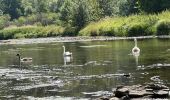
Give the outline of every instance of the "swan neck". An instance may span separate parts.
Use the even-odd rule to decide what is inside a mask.
[[[18,59],[19,63],[18,61],[19,67],[21,67],[21,58],[19,54]]]
[[[135,47],[137,47],[137,40],[135,38]]]
[[[63,53],[65,53],[65,47],[63,45]]]

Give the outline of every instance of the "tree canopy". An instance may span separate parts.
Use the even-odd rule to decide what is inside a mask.
[[[46,25],[55,24],[63,26],[71,26],[77,28],[77,30],[79,30],[84,27],[87,23],[100,20],[101,19],[106,17],[123,16],[127,16],[135,13],[135,14],[143,12],[148,13],[157,13],[170,8],[170,1],[168,0],[0,0],[0,16],[10,16],[7,18],[3,20],[6,20],[2,22],[8,22],[7,19],[14,22],[17,25],[30,25],[34,24],[39,25]]]

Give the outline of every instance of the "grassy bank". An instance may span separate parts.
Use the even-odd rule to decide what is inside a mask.
[[[133,15],[126,17],[107,18],[100,20],[101,21],[91,23],[88,25],[83,29],[79,32],[79,35],[84,36],[139,36],[156,35],[169,35],[170,33],[170,11],[166,11],[159,14],[145,15]]]
[[[62,36],[64,34],[65,28],[64,28],[60,26],[45,26],[47,27],[39,26],[24,26],[20,27],[12,27],[6,28],[0,31],[0,39],[9,39],[24,38],[32,38],[47,37],[58,36]]]
[[[78,34],[76,33],[75,32],[75,28],[69,27],[64,27],[55,25],[45,26],[30,26],[12,27],[8,27],[1,30],[0,31],[0,39],[4,39],[23,38],[35,38],[44,37],[63,36],[77,36],[75,35],[84,36],[130,36],[139,36],[158,35],[170,35],[170,11],[165,11],[159,14],[145,15],[133,15],[125,17],[124,17],[104,18],[97,22],[92,22],[85,27],[81,30],[80,30]]]

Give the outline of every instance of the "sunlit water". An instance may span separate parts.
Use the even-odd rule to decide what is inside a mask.
[[[131,50],[134,46],[134,40],[101,41],[89,42],[75,42],[43,44],[11,45],[1,45],[0,48],[0,99],[25,99],[23,98],[32,99],[48,99],[57,100],[64,99],[68,100],[77,99],[83,99],[96,98],[100,96],[107,95],[111,95],[114,88],[119,85],[148,84],[146,83],[155,82],[165,84],[169,86],[170,80],[170,72],[169,74],[170,66],[170,39],[142,39],[138,41],[138,46],[141,50],[140,56],[135,57],[131,54]],[[18,67],[18,59],[16,55],[17,53],[21,53],[21,57],[33,57],[33,63],[22,63],[22,67]],[[67,50],[73,53],[72,57],[63,58],[63,46],[64,44]],[[132,76],[128,77],[123,76],[125,74],[129,74]],[[156,76],[157,79],[153,78]]]

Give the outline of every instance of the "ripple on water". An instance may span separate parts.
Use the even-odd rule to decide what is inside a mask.
[[[112,96],[114,94],[112,92],[108,91],[98,91],[96,92],[82,92],[82,94],[83,94],[87,97],[95,97],[108,96]]]
[[[17,100],[26,100],[24,99],[29,100],[89,100],[89,98],[83,98],[69,97],[56,96],[42,97],[38,97],[28,96],[25,96],[17,98]]]
[[[104,66],[112,64],[112,62],[110,61],[99,61],[101,62],[95,61],[90,61],[88,62],[87,62],[83,65],[85,66],[89,65],[100,66]]]
[[[17,86],[13,87],[13,90],[16,91],[27,91],[33,89],[47,88],[51,88],[56,87],[54,88],[59,87],[65,86],[64,85],[63,81],[59,80],[55,81],[54,81],[48,84],[42,84],[44,83],[40,84],[36,84],[38,85],[34,84],[25,86]]]
[[[78,80],[76,79],[81,80],[83,80],[81,79],[86,80],[94,78],[102,79],[103,78],[109,78],[120,77],[124,77],[128,78],[132,76],[129,74],[121,73],[123,74],[109,74],[95,75],[82,76],[68,77],[67,78],[74,79]],[[130,75],[128,76],[125,75]]]
[[[100,47],[106,47],[108,45],[91,45],[87,46],[79,46],[83,48],[87,48]]]
[[[152,69],[157,68],[155,69],[164,68],[170,68],[170,64],[165,64],[167,63],[161,64],[163,63],[156,63],[158,64],[146,65],[148,66],[142,65],[137,66],[138,71],[139,70]]]

